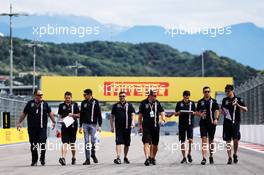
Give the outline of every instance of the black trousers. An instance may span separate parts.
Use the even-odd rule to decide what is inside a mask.
[[[45,161],[46,146],[47,134],[47,128],[41,128],[37,127],[39,128],[28,128],[28,132],[29,136],[30,147],[32,158],[32,163],[36,163],[38,160],[38,149],[40,149],[40,161]]]

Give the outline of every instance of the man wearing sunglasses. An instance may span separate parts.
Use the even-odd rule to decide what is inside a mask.
[[[31,166],[37,166],[38,156],[38,150],[40,147],[40,162],[43,167],[45,164],[46,143],[47,137],[47,130],[48,116],[49,116],[52,122],[52,129],[54,129],[55,125],[55,120],[54,115],[49,106],[42,98],[43,94],[41,90],[38,89],[34,91],[34,99],[28,102],[20,116],[19,120],[17,124],[17,129],[20,130],[22,126],[22,123],[26,116],[27,116],[28,134],[29,135],[30,147],[32,157],[32,161]]]
[[[96,139],[95,136],[97,129],[100,133],[101,132],[102,120],[101,110],[99,105],[99,101],[94,98],[93,98],[91,89],[88,89],[84,90],[84,96],[85,100],[81,102],[80,121],[80,126],[79,131],[80,135],[84,130],[85,149],[85,153],[86,159],[83,165],[90,165],[90,157],[92,158],[94,163],[98,163],[98,160],[95,154]],[[91,136],[91,145],[90,143],[90,135]],[[95,128],[97,128],[97,124],[99,125],[98,129]],[[92,145],[92,148],[89,146]]]
[[[204,87],[203,90],[204,97],[200,100],[198,101],[197,108],[197,115],[200,116],[200,133],[202,141],[202,154],[203,160],[202,158],[201,164],[204,165],[206,164],[206,154],[208,146],[208,141],[209,143],[209,149],[210,155],[209,160],[210,164],[214,164],[213,154],[214,148],[214,139],[216,128],[216,126],[219,120],[219,106],[216,100],[212,98],[210,93],[211,93],[210,87]]]
[[[110,122],[111,132],[115,132],[116,138],[116,148],[117,158],[113,160],[115,164],[121,164],[121,158],[120,160],[121,150],[121,145],[124,145],[124,163],[128,164],[130,163],[127,157],[129,149],[131,139],[130,134],[131,136],[131,129],[134,128],[135,116],[135,110],[132,104],[127,102],[126,99],[126,92],[120,92],[119,95],[119,102],[114,104],[112,108],[112,110],[110,118]]]
[[[238,158],[237,153],[239,141],[241,136],[240,133],[240,113],[241,111],[245,112],[248,110],[243,101],[240,97],[237,97],[234,93],[234,89],[233,85],[226,85],[225,90],[227,97],[223,99],[221,109],[222,109],[222,113],[224,117],[223,130],[223,140],[226,141],[227,152],[228,156],[228,160],[227,164],[232,164],[232,162],[236,163],[238,162]],[[232,149],[231,142],[233,139],[234,152],[233,157],[233,161],[231,156],[232,154]]]
[[[175,116],[179,116],[179,139],[181,143],[181,149],[183,157],[181,163],[187,163],[186,155],[185,151],[186,153],[185,145],[186,135],[187,133],[187,137],[189,144],[189,148],[187,156],[188,160],[188,162],[192,163],[191,149],[193,138],[193,122],[194,116],[196,109],[195,104],[194,102],[190,100],[190,91],[187,90],[183,92],[183,100],[177,103],[175,110]]]
[[[138,117],[139,131],[143,133],[142,140],[142,141],[144,145],[144,151],[146,159],[145,163],[145,167],[151,165],[149,164],[156,165],[156,159],[155,159],[158,149],[160,128],[159,121],[160,116],[162,121],[162,126],[165,122],[165,115],[164,110],[160,103],[156,98],[156,93],[152,90],[151,89],[148,93],[148,98],[144,100],[140,103],[139,110],[139,119]]]

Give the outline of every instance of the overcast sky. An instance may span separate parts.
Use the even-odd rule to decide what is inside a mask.
[[[92,0],[14,0],[0,0],[0,13],[4,12],[8,12],[10,2],[12,2],[15,11],[33,13],[71,14],[81,16],[88,16],[93,18],[102,23],[107,23],[116,24],[124,26],[143,25],[160,25],[166,27],[170,27],[182,25],[190,27],[222,26],[244,22],[252,22],[259,26],[264,27],[264,0]]]

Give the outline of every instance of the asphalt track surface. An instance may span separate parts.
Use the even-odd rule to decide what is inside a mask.
[[[34,174],[38,175],[65,174],[73,175],[84,174],[124,174],[128,175],[137,174],[185,174],[218,175],[222,174],[227,175],[227,174],[238,175],[258,174],[260,175],[264,174],[264,154],[259,153],[241,148],[239,151],[239,164],[226,165],[227,159],[226,150],[217,150],[214,156],[215,162],[214,166],[207,163],[204,167],[200,164],[201,160],[201,151],[197,148],[192,153],[194,161],[192,163],[184,164],[179,164],[182,158],[179,150],[177,150],[178,138],[177,136],[161,136],[157,158],[157,165],[147,167],[143,164],[145,160],[143,152],[143,148],[140,135],[132,137],[132,142],[129,155],[130,164],[114,165],[113,160],[115,157],[115,145],[113,137],[101,139],[97,155],[99,162],[98,164],[92,164],[84,167],[82,164],[84,160],[84,153],[80,150],[78,151],[77,158],[77,165],[70,165],[71,155],[69,151],[66,158],[67,166],[62,166],[58,163],[58,159],[60,156],[60,150],[48,150],[46,154],[46,165],[44,166],[39,165],[36,167],[30,167],[31,160],[29,148],[29,143],[4,146],[0,146],[0,174],[11,174],[24,175]],[[60,143],[60,140],[54,139],[49,139],[49,143]],[[195,143],[200,143],[200,138],[195,138]],[[78,143],[82,144],[83,140],[78,140]]]

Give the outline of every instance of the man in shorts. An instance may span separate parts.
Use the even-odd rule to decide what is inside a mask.
[[[228,160],[227,164],[232,164],[232,162],[236,163],[238,162],[238,158],[237,153],[240,137],[241,137],[240,132],[240,113],[241,111],[246,112],[247,110],[247,106],[246,108],[245,104],[242,99],[234,94],[234,89],[233,85],[226,85],[225,90],[227,97],[223,99],[221,108],[224,116],[223,131],[223,140],[226,141]],[[232,150],[231,141],[233,140],[234,153],[233,156],[233,162],[231,157],[232,153]]]
[[[204,165],[206,164],[206,154],[208,146],[208,141],[209,143],[209,150],[210,154],[209,159],[210,164],[214,164],[213,154],[214,148],[214,139],[216,128],[216,126],[219,120],[219,106],[216,100],[212,98],[210,94],[212,92],[211,91],[210,87],[204,87],[203,90],[204,97],[198,101],[197,108],[197,115],[200,116],[200,131],[202,142],[202,154],[203,160],[202,158],[201,164]]]
[[[165,115],[164,110],[160,103],[156,98],[156,93],[152,90],[150,90],[148,94],[148,98],[144,100],[140,103],[139,112],[139,116],[138,120],[140,132],[143,132],[142,141],[144,145],[144,151],[146,159],[144,164],[147,166],[151,165],[149,164],[156,165],[156,160],[155,158],[158,150],[159,138],[160,128],[159,123],[159,119],[161,116],[162,124],[164,124],[165,120]]]
[[[61,137],[63,145],[62,148],[62,156],[59,160],[59,162],[62,166],[66,165],[66,159],[65,161],[68,145],[69,143],[72,153],[72,159],[71,164],[74,165],[76,164],[76,159],[75,154],[76,156],[76,151],[75,147],[76,137],[78,126],[78,124],[77,119],[78,119],[80,115],[79,108],[77,103],[72,102],[72,93],[67,91],[66,93],[65,91],[64,97],[65,101],[59,105],[58,114],[62,124],[61,127],[61,131],[62,137]],[[71,117],[74,119],[74,123],[67,127],[66,126],[63,122],[62,122],[65,117]]]
[[[127,157],[131,140],[131,129],[134,128],[135,116],[135,110],[132,104],[126,101],[126,92],[120,92],[119,95],[119,102],[118,102],[113,105],[111,114],[110,121],[111,132],[115,132],[116,138],[116,148],[117,158],[113,160],[115,164],[121,164],[121,158],[120,160],[121,152],[121,145],[124,145],[124,159],[123,159],[125,164],[129,164],[130,162]]]

